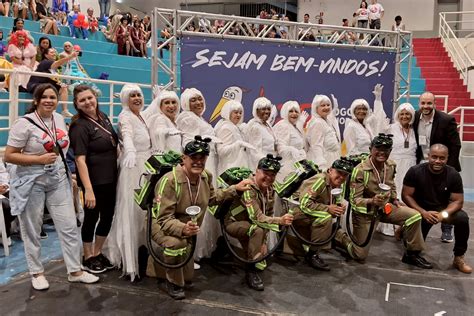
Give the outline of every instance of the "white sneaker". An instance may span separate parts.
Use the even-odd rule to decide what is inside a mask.
[[[42,275],[35,277],[33,275],[32,280],[32,285],[35,290],[47,290],[49,287],[49,283],[44,276],[45,275]]]
[[[9,237],[7,237],[7,246],[11,246],[12,244],[11,238]],[[0,244],[3,245],[3,240],[0,235]]]
[[[194,270],[199,270],[201,267],[198,263],[194,262]]]
[[[100,278],[85,271],[82,271],[82,274],[78,276],[74,276],[70,274],[68,276],[68,281],[71,282],[76,283],[76,282],[89,284],[98,282]]]

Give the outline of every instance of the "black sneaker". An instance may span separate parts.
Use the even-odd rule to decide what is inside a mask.
[[[48,234],[42,229],[40,233],[40,238],[42,239],[46,239],[48,238]]]
[[[310,266],[316,269],[324,271],[330,271],[330,268],[328,264],[320,257],[319,257],[318,253],[314,253],[306,256],[306,259]]]
[[[453,225],[442,223],[441,226],[442,235],[441,236],[441,241],[447,243],[452,243],[454,240],[452,232],[453,228]]]
[[[102,265],[105,269],[110,270],[115,268],[115,266],[111,263],[107,257],[106,257],[101,253],[95,257]]]
[[[95,257],[91,257],[86,260],[83,261],[83,269],[87,271],[96,274],[102,273],[106,271],[106,269],[99,260]]]
[[[185,298],[185,295],[184,288],[174,284],[166,280],[166,286],[168,294],[174,299],[177,300],[181,300]]]
[[[263,291],[264,289],[264,285],[263,281],[257,272],[252,270],[246,272],[246,281],[248,286],[253,289],[259,291]]]

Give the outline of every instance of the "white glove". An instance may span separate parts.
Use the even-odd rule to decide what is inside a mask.
[[[297,123],[296,121],[296,126],[298,130],[303,131],[304,125],[306,121],[309,116],[309,115],[306,111],[302,111],[299,117]]]
[[[161,90],[159,86],[158,85],[154,85],[152,88],[154,98],[156,98],[161,92]]]
[[[255,150],[256,148],[254,146],[247,142],[243,141],[237,141],[237,143],[240,147],[247,148],[251,150]]]
[[[129,169],[134,167],[136,164],[136,153],[132,151],[128,152],[126,152],[122,163],[124,167],[129,168]]]
[[[383,88],[383,85],[379,84],[376,84],[373,91],[372,92],[375,96],[376,99],[381,99],[382,92]]]
[[[336,112],[339,106],[338,103],[338,99],[332,94],[331,93],[332,104],[333,114],[336,115]]]

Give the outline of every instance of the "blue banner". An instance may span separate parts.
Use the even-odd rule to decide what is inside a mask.
[[[182,37],[181,44],[181,89],[195,87],[202,92],[206,100],[207,108],[204,116],[212,123],[218,122],[220,110],[225,102],[230,99],[236,99],[245,106],[245,122],[251,118],[253,101],[260,96],[265,96],[280,108],[283,103],[289,100],[296,100],[309,114],[313,97],[317,94],[333,95],[339,100],[339,110],[337,115],[341,128],[345,125],[346,118],[350,117],[348,110],[354,99],[365,98],[373,108],[374,96],[372,92],[376,84],[384,85],[382,97],[386,114],[391,116],[392,112],[396,58],[396,53],[378,52],[359,49],[330,48],[262,42],[196,37]]]

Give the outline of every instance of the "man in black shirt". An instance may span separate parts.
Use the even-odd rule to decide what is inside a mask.
[[[423,216],[422,225],[422,232],[424,240],[432,226],[442,222],[454,225],[454,232],[455,238],[453,267],[464,273],[471,273],[472,269],[464,260],[464,255],[467,250],[467,246],[469,237],[469,219],[467,213],[462,210],[464,200],[462,179],[459,173],[452,167],[447,165],[448,157],[448,149],[445,145],[439,144],[435,144],[430,147],[428,158],[428,163],[424,163],[411,167],[405,175],[402,196],[404,202],[410,207],[417,210]]]

